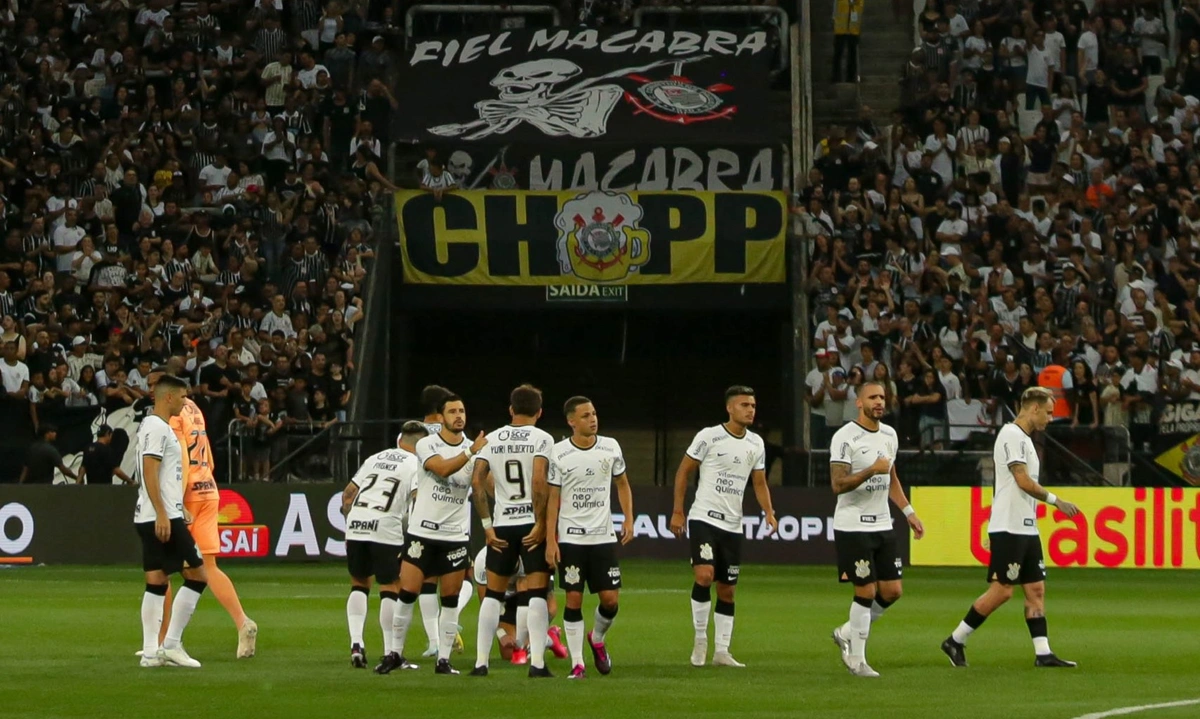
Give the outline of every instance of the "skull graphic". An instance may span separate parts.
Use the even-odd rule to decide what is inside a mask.
[[[451,175],[455,177],[461,184],[466,181],[471,173],[473,165],[473,158],[466,152],[460,150],[452,153],[449,157],[447,168]]]
[[[513,102],[532,101],[548,97],[552,87],[580,74],[582,69],[574,63],[563,59],[547,58],[525,62],[504,69],[493,78],[490,84],[499,89],[499,100]]]

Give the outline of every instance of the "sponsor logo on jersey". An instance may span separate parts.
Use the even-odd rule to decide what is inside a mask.
[[[871,572],[869,560],[859,560],[855,562],[855,575],[859,578],[867,578]]]
[[[238,492],[228,489],[220,489],[218,497],[218,515],[219,557],[261,557],[268,555],[270,542],[269,529],[266,525],[255,524],[253,511],[247,500]]]
[[[725,521],[727,516],[723,513],[715,510],[708,510],[707,515],[711,518],[716,519],[720,521]]]
[[[512,441],[517,442],[524,441],[528,441],[530,437],[530,430],[526,428],[501,429],[497,436],[500,441]]]
[[[740,565],[732,565],[728,567],[727,576],[732,579],[737,578],[740,574]]]
[[[586,530],[582,528],[576,527],[568,527],[566,533],[569,535],[581,536],[586,535]]]
[[[621,571],[619,567],[610,567],[607,572],[609,578],[614,579],[620,579],[621,575]]]
[[[350,532],[373,533],[378,531],[379,522],[378,518],[373,520],[354,520],[349,523],[346,531]]]
[[[439,530],[440,524],[429,520],[421,520],[421,527],[425,529],[434,530],[434,531]]]
[[[522,504],[506,507],[502,513],[502,515],[507,517],[516,516],[521,516],[532,513],[532,504]]]

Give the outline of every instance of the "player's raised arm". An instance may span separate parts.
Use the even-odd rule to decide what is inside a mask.
[[[487,445],[485,434],[481,431],[472,445],[459,455],[449,458],[435,454],[427,458],[423,464],[424,469],[444,479],[448,479],[466,465],[468,461]]]
[[[680,463],[675,476],[673,509],[669,526],[672,533],[677,537],[682,537],[685,531],[686,516],[684,506],[686,497],[687,485],[691,478],[699,469],[701,463],[686,453]]]
[[[765,469],[756,469],[750,474],[756,499],[765,516],[765,520],[769,528],[767,536],[774,534],[778,528],[778,522],[773,507],[766,473]]]
[[[624,518],[621,537],[620,541],[622,545],[628,544],[633,538],[634,515],[632,493],[629,481],[626,473],[622,473],[613,479],[617,489],[618,498]]]
[[[835,494],[842,494],[854,490],[870,478],[877,475],[887,473],[891,467],[891,461],[886,457],[879,457],[872,465],[861,471],[852,473],[848,458],[844,461],[835,460],[831,462],[830,471],[832,489]]]
[[[907,498],[899,479],[897,471],[894,464],[890,472],[889,498],[903,513],[912,530],[915,539],[921,539],[924,534],[923,524],[917,516],[915,510]]]

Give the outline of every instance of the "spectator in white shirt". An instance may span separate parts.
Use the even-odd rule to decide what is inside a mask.
[[[290,339],[296,336],[290,317],[285,313],[286,299],[282,294],[277,294],[272,300],[272,311],[264,316],[260,324],[260,339],[265,342],[269,342],[272,335],[276,330],[284,333],[285,338]]]
[[[217,153],[213,162],[202,169],[198,174],[201,192],[210,191],[215,191],[225,186],[232,169],[228,166],[225,153]]]
[[[1147,75],[1160,75],[1163,71],[1163,65],[1162,61],[1167,51],[1166,44],[1168,36],[1163,20],[1158,17],[1157,8],[1151,5],[1143,5],[1141,9],[1143,14],[1134,21],[1132,29],[1134,34],[1139,40],[1143,71]]]
[[[962,238],[968,233],[968,223],[960,217],[962,206],[958,201],[953,201],[948,206],[950,213],[949,217],[941,222],[936,231],[936,238],[940,245],[939,253],[946,254],[951,248],[960,249]]]
[[[68,209],[64,216],[65,220],[63,225],[54,230],[53,241],[57,258],[57,272],[64,273],[72,271],[72,256],[78,248],[80,242],[86,234],[85,229],[77,225],[77,212],[73,209]]]
[[[452,174],[446,172],[440,161],[434,160],[429,163],[425,174],[421,181],[421,189],[431,192],[434,196],[435,200],[440,201],[444,193],[457,188],[457,183]]]
[[[953,372],[952,361],[949,356],[943,355],[937,362],[938,377],[945,391],[945,397],[946,401],[964,398],[961,382],[958,376]]]
[[[1104,20],[1102,16],[1097,14],[1086,23],[1087,29],[1080,36],[1077,42],[1077,64],[1080,82],[1084,85],[1089,84],[1099,65],[1099,34],[1103,32]]]
[[[1032,44],[1028,49],[1026,54],[1027,66],[1025,96],[1026,94],[1025,110],[1030,111],[1035,110],[1035,100],[1043,106],[1051,106],[1049,88],[1053,86],[1053,63],[1045,46],[1045,33],[1038,29],[1033,35]]]

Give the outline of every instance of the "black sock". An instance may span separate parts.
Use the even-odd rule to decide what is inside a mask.
[[[157,585],[147,583],[145,586],[145,592],[157,596],[165,596],[167,592],[168,586],[167,584]]]
[[[692,589],[691,600],[702,603],[707,603],[711,601],[711,586],[702,586],[698,584],[694,584]]]
[[[583,620],[582,608],[569,608],[569,607],[564,610],[563,617],[565,622],[582,622]]]
[[[190,589],[198,594],[203,594],[207,586],[207,583],[202,581],[188,579],[184,581],[183,587]]]
[[[852,603],[854,603],[867,608],[869,610],[874,600],[861,597],[855,596]]]
[[[894,604],[894,601],[890,601],[884,600],[881,596],[877,595],[874,600],[875,603],[879,605],[880,608],[885,610]]]
[[[715,613],[727,616],[734,616],[734,602],[728,602],[718,599],[715,606]]]
[[[397,592],[385,591],[380,591],[379,596],[382,600],[386,599],[399,600],[399,595]]]
[[[1026,618],[1027,625],[1031,638],[1048,637],[1048,627],[1046,618],[1042,616],[1043,617]]]
[[[426,583],[422,584],[420,594],[437,594],[438,589],[438,585],[435,581],[435,583]]]
[[[597,610],[600,616],[610,620],[614,619],[617,615],[619,610],[619,605],[615,604],[610,609],[602,604],[598,606]]]
[[[963,621],[974,630],[979,628],[984,623],[987,618],[987,616],[980,614],[972,605]]]
[[[365,595],[369,596],[369,588],[362,586],[351,586],[351,592],[359,592]]]

